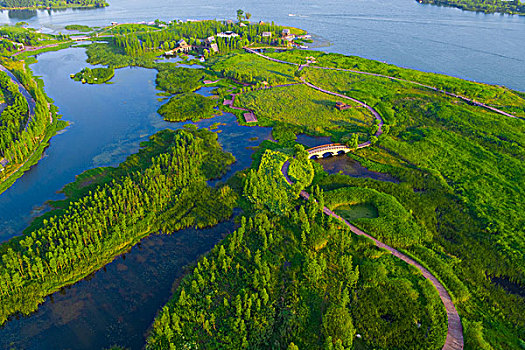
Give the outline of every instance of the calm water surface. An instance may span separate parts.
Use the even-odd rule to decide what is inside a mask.
[[[203,0],[109,0],[111,6],[105,9],[52,11],[5,11],[0,13],[0,22],[13,23],[24,21],[47,32],[58,32],[67,24],[106,25],[113,21],[124,22],[182,19],[233,18],[236,9],[241,8],[253,14],[253,20],[264,20],[303,28],[332,45],[322,50],[367,57],[421,70],[444,73],[468,79],[498,84],[525,91],[525,46],[522,41],[525,30],[525,17],[475,14],[454,9],[421,5],[412,0],[377,0],[277,1],[229,0],[211,3]],[[67,130],[53,138],[41,162],[0,196],[0,242],[20,232],[32,218],[46,210],[45,200],[62,198],[58,191],[78,174],[87,169],[98,166],[116,165],[138,149],[139,143],[157,131],[166,128],[180,128],[184,123],[171,124],[163,121],[156,111],[163,102],[157,99],[154,82],[156,71],[134,68],[117,70],[113,84],[90,86],[73,82],[68,76],[86,66],[84,49],[76,48],[43,54],[32,68],[44,81],[47,94],[54,100],[65,120],[71,123]],[[136,349],[143,347],[146,332],[156,312],[168,299],[173,282],[184,273],[181,268],[205,252],[234,227],[230,222],[209,230],[185,230],[170,236],[156,236],[145,239],[140,247],[134,247],[124,260],[120,258],[92,277],[50,297],[35,315],[8,322],[0,331],[0,346],[30,349],[99,349],[116,343]],[[270,129],[237,126],[234,116],[228,114],[196,123],[204,128],[221,121],[219,138],[224,148],[234,154],[238,160],[230,173],[250,165],[251,147],[270,137]],[[350,174],[360,165],[347,157],[335,157],[319,161],[331,172],[343,171],[353,176],[373,176],[363,166],[355,175]],[[308,147],[327,140],[304,140]]]
[[[184,267],[209,250],[226,235],[234,231],[234,224],[230,221],[222,223],[211,229],[198,230],[188,229],[177,232],[172,235],[155,235],[145,239],[123,257],[119,257],[113,262],[87,279],[49,297],[36,313],[31,316],[9,321],[0,331],[0,349],[48,350],[71,349],[91,350],[107,348],[116,343],[132,349],[141,349],[145,343],[146,333],[156,314],[168,300],[172,292],[172,284],[184,274]]]
[[[329,156],[325,158],[319,158],[314,160],[323,166],[324,170],[330,174],[337,174],[339,173],[359,178],[369,178],[381,181],[386,181],[398,183],[400,181],[389,174],[372,171],[364,167],[357,161],[345,155],[341,155],[337,156]],[[330,137],[309,136],[304,134],[299,134],[297,137],[297,141],[308,148],[312,148],[318,146],[331,143]]]
[[[63,132],[53,138],[41,161],[0,196],[0,241],[4,241],[21,232],[34,217],[49,209],[44,203],[48,200],[56,200],[64,197],[58,192],[67,183],[74,181],[75,176],[88,169],[100,166],[114,166],[123,161],[128,155],[137,151],[140,143],[156,132],[166,128],[177,129],[188,123],[171,123],[163,121],[156,111],[166,100],[159,101],[155,84],[156,71],[139,68],[118,69],[110,84],[96,85],[81,84],[70,79],[69,75],[78,71],[85,67],[85,49],[74,48],[40,55],[38,63],[31,66],[34,72],[44,80],[47,94],[53,98],[65,120],[72,124]],[[270,138],[271,130],[267,128],[252,128],[238,125],[235,118],[231,113],[194,123],[201,127],[208,127],[220,121],[219,139],[225,150],[233,153],[237,159],[231,171],[236,171],[248,166],[251,162],[252,150],[245,147],[256,146],[264,139]],[[249,139],[257,136],[257,140]]]
[[[108,25],[111,21],[124,22],[182,19],[234,19],[236,9],[241,8],[251,13],[253,21],[264,20],[303,28],[331,42],[332,46],[324,50],[367,57],[426,71],[440,72],[468,79],[498,84],[525,91],[525,46],[523,42],[525,31],[525,16],[513,16],[494,14],[487,15],[451,8],[422,5],[413,0],[300,0],[282,1],[228,0],[211,2],[207,0],[108,0],[111,6],[103,9],[88,10],[1,12],[0,22],[9,23],[23,21],[52,32],[61,29],[67,24],[75,23],[96,26]]]

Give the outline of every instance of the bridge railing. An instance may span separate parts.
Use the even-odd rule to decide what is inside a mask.
[[[320,150],[339,149],[344,148],[348,148],[346,145],[338,143],[333,143],[335,144],[330,144],[318,146],[308,149],[307,150],[308,153],[312,152],[316,152]]]

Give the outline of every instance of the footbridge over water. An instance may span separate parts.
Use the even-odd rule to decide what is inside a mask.
[[[344,144],[336,143],[328,144],[315,147],[308,149],[307,150],[310,159],[321,158],[328,156],[332,156],[343,155],[353,150],[353,149]],[[357,146],[357,149],[366,147],[370,146],[370,142],[366,142]]]
[[[343,155],[351,151],[349,147],[344,144],[334,143],[336,144],[328,144],[315,147],[307,150],[310,159],[318,158],[322,158],[325,156],[330,156]]]

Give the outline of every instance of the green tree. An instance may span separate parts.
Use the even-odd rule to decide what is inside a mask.
[[[242,18],[243,18],[244,12],[242,9],[238,9],[237,12],[237,16],[238,22],[241,22]]]
[[[338,305],[331,305],[323,316],[322,326],[326,337],[331,337],[335,344],[339,339],[345,347],[351,348],[356,331],[355,330],[350,313],[346,307],[342,307]]]

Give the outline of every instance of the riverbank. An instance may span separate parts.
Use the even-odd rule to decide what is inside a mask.
[[[517,2],[511,1],[500,0],[493,3],[487,3],[480,0],[473,1],[461,0],[415,0],[422,4],[428,4],[440,6],[444,6],[458,8],[462,10],[469,11],[479,12],[487,14],[496,13],[525,16],[525,5],[518,0]]]
[[[106,169],[108,175],[88,184],[78,183],[71,192],[72,197],[62,204],[63,209],[53,212],[34,225],[30,234],[14,238],[0,247],[5,259],[0,267],[5,283],[0,285],[0,324],[6,322],[9,317],[17,313],[28,314],[36,310],[45,297],[68,285],[72,284],[101,268],[153,232],[171,233],[191,226],[201,228],[212,226],[232,216],[234,196],[226,185],[219,189],[208,187],[206,181],[223,175],[234,161],[233,155],[222,152],[215,133],[190,127],[176,132],[167,130],[154,135],[138,154],[131,156],[116,169]],[[105,209],[105,218],[101,223],[98,213],[101,203]],[[17,257],[24,260],[24,265],[18,267],[13,264]],[[22,247],[38,245],[27,251]],[[155,181],[162,177],[162,184]]]
[[[22,145],[25,151],[32,146],[32,152],[25,155],[22,162],[18,163],[13,163],[14,155],[9,159],[7,165],[2,173],[0,185],[0,194],[9,188],[19,178],[34,165],[38,163],[51,138],[67,126],[66,122],[59,120],[56,107],[49,103],[42,86],[33,76],[32,72],[26,65],[22,60],[22,66],[25,71],[16,73],[25,79],[25,84],[31,84],[31,90],[35,93],[38,89],[39,103],[38,114],[35,114],[37,104],[34,97],[28,92],[28,88],[19,82],[14,75],[10,73],[11,77],[19,87],[25,97],[30,110],[30,114],[23,132],[19,137],[27,139],[26,133],[34,134],[33,128],[37,130],[43,126],[44,128],[42,135],[34,135],[36,140],[32,140],[30,143]],[[42,106],[47,107],[47,110],[42,111]],[[31,123],[31,128],[28,133],[28,128]],[[13,142],[13,147],[18,146]],[[1,68],[7,71],[6,67]],[[45,98],[46,102],[41,101]],[[22,147],[19,144],[18,148]]]

